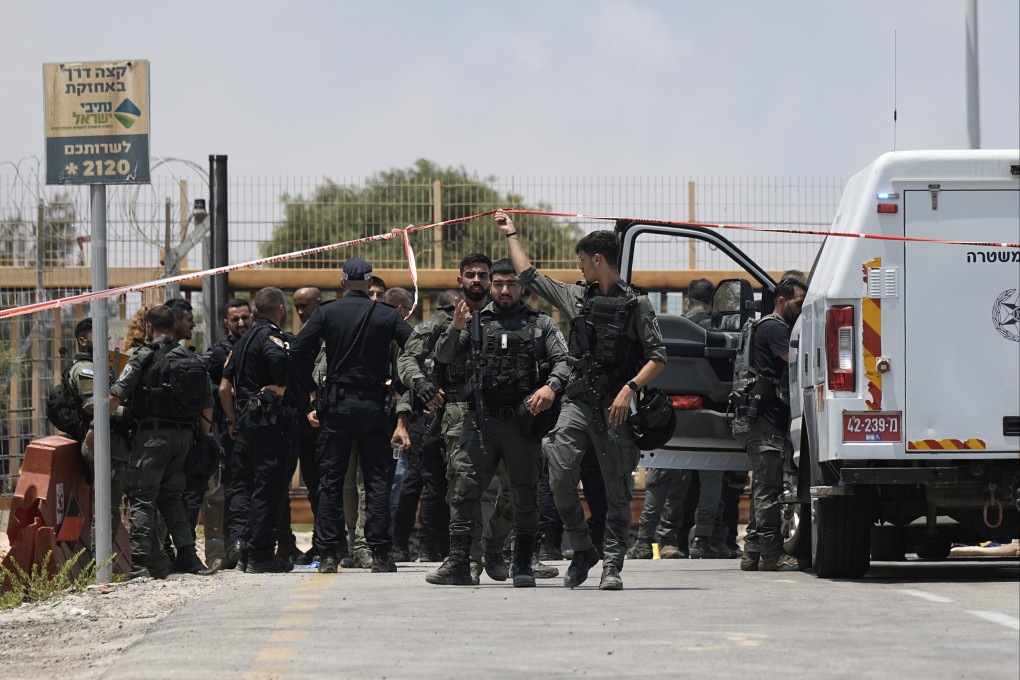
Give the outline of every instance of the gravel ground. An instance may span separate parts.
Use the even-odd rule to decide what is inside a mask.
[[[14,609],[0,610],[0,675],[6,680],[36,680],[41,677],[58,677],[68,680],[88,680],[100,678],[118,655],[144,636],[161,621],[185,604],[216,592],[226,582],[220,578],[175,574],[164,580],[145,579],[101,586],[92,586],[83,595],[68,595],[54,601],[26,604]],[[298,545],[304,550],[310,546],[311,536],[309,532],[298,534]],[[5,531],[0,531],[0,560],[9,549]],[[199,536],[198,552],[203,555],[204,545]]]

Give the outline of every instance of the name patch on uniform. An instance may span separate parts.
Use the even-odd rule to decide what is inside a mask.
[[[83,368],[81,371],[81,375],[84,376],[93,377],[94,373],[93,369],[91,368]]]
[[[269,339],[275,344],[282,348],[286,348],[283,339],[275,336],[269,336]]]
[[[658,339],[662,340],[662,334],[659,325],[657,317],[653,317],[651,321],[652,321],[652,327]]]

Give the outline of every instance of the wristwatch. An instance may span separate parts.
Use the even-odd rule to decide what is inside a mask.
[[[626,384],[633,392],[637,393],[640,389],[636,382],[633,380],[629,380]]]
[[[546,383],[558,396],[562,391],[562,386],[559,380],[555,378],[550,378]]]

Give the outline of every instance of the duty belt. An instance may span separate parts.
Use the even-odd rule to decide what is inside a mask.
[[[516,417],[517,408],[513,406],[486,406],[486,417],[504,421],[514,420]]]

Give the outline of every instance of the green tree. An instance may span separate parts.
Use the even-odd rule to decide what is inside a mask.
[[[262,253],[267,256],[389,232],[391,228],[431,224],[434,220],[434,180],[441,183],[440,199],[442,220],[452,220],[500,208],[529,209],[521,195],[497,191],[494,177],[480,178],[461,168],[444,168],[420,158],[412,167],[379,172],[361,186],[343,186],[328,180],[316,188],[310,197],[283,195],[285,219],[274,227],[272,240],[262,244]],[[516,215],[513,220],[527,236],[529,253],[537,266],[572,266],[576,259],[573,247],[583,233],[575,223],[543,216]],[[506,256],[506,245],[488,217],[442,226],[442,259],[444,268],[456,268],[462,255],[472,252],[484,252],[495,258]],[[279,266],[302,267],[337,267],[350,256],[364,257],[378,267],[403,266],[405,259],[402,240],[396,238],[332,251],[285,262]],[[413,232],[410,238],[420,267],[435,267],[433,229]],[[549,211],[548,205],[540,204],[533,209]]]

